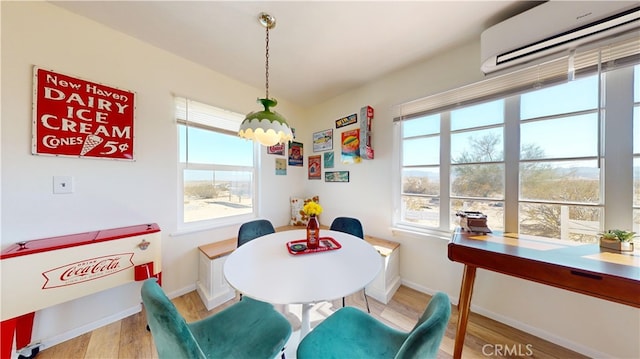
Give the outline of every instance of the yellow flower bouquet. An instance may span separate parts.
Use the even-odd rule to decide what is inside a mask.
[[[322,209],[321,205],[314,201],[310,201],[303,206],[303,211],[306,215],[311,216],[317,216],[321,214],[323,209]]]

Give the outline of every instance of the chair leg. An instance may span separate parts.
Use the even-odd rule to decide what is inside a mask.
[[[363,294],[365,301],[368,314],[369,313],[371,313],[370,310],[370,309],[367,296],[365,291],[363,288]],[[343,297],[342,300],[342,307],[345,307],[345,297]]]
[[[363,288],[363,297],[364,295],[366,305],[367,311],[369,314],[371,313],[370,310],[367,296],[365,291]]]

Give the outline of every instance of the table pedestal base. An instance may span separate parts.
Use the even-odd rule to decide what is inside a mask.
[[[301,325],[300,334],[300,340],[302,339],[309,333],[310,329],[310,310],[312,306],[312,305],[308,303],[304,303],[303,305],[302,303]]]

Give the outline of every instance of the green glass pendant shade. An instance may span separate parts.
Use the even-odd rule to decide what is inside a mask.
[[[274,99],[264,98],[257,101],[264,106],[264,111],[258,111],[249,113],[241,124],[238,134],[240,137],[257,141],[263,145],[268,146],[272,146],[278,143],[282,143],[290,141],[294,138],[291,130],[283,116],[274,111],[271,111],[270,107],[275,107],[278,102]]]

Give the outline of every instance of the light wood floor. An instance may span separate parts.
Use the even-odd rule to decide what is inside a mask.
[[[52,347],[44,349],[37,355],[37,359],[72,359],[77,358],[96,359],[119,358],[158,358],[150,332],[146,331],[146,321],[144,311]],[[482,316],[472,313],[469,321],[462,358],[501,358],[518,357],[541,358],[587,358],[582,355]],[[424,310],[431,297],[402,285],[389,303],[385,305],[369,297],[369,304],[373,316],[389,325],[405,331],[410,330]],[[174,303],[187,322],[194,321],[209,316],[234,303],[233,300],[208,312],[195,291],[173,299]],[[457,310],[453,306],[451,319],[437,358],[452,358],[453,348],[457,318]],[[311,318],[313,327],[321,320],[323,315],[327,315],[341,307],[341,300],[316,304]],[[363,294],[359,292],[347,298],[347,305],[356,306],[366,310]],[[294,306],[287,316],[295,330],[301,325]],[[510,350],[495,350],[506,347]]]

